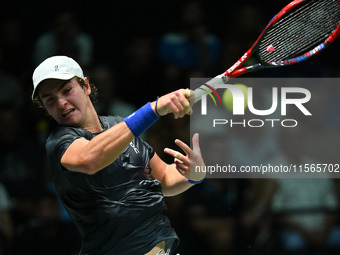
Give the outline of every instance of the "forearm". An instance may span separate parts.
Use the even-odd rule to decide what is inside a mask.
[[[205,165],[200,151],[199,144],[198,134],[194,134],[192,140],[193,144],[193,148],[191,151],[190,147],[178,139],[175,140],[175,143],[184,151],[186,155],[184,155],[172,149],[166,148],[165,147],[164,152],[174,157],[174,163],[170,165],[165,164],[164,169],[164,176],[160,175],[164,187],[163,192],[165,196],[171,196],[179,194],[191,187],[195,184],[199,184],[204,180],[206,173],[202,171],[196,171],[197,166],[201,167]]]
[[[140,135],[158,120],[159,116],[155,113],[156,109],[156,105],[154,101],[152,104],[148,103],[124,119],[124,122],[111,128],[107,131],[96,137],[98,139],[93,139],[89,144],[90,159],[98,161],[96,168],[102,169],[104,167],[112,163],[122,152],[131,141],[133,137],[137,137]]]
[[[159,117],[156,112],[162,116],[171,112],[175,113],[175,117],[183,117],[190,109],[190,105],[187,99],[184,95],[188,97],[190,96],[190,91],[185,92],[184,90],[175,92],[171,95],[162,97],[162,102],[159,102],[159,112],[156,108],[156,101],[145,105],[125,119],[124,122],[117,125],[119,127],[114,127],[98,136],[89,143],[84,157],[89,158],[91,162],[97,162],[93,170],[99,170],[113,162],[130,143],[134,136],[138,136],[142,133],[156,121],[157,121]],[[179,97],[182,97],[182,103],[178,104]]]
[[[89,174],[93,174],[97,172],[113,162],[124,150],[135,137],[125,122],[122,122],[99,134],[89,141],[84,139],[79,139],[72,144],[65,153],[61,162],[68,170],[79,172],[84,172]]]
[[[102,133],[95,137],[89,142],[87,154],[95,161],[98,161],[99,163],[98,167],[101,169],[106,166],[113,162],[126,148],[132,140],[133,140],[134,136],[130,129],[127,126],[125,122],[122,122]]]
[[[177,171],[176,166],[175,164],[170,164],[165,167],[165,173],[162,180],[163,188],[163,192],[164,196],[174,196],[180,194],[185,191],[187,190],[194,185],[189,182],[187,178],[182,175]]]
[[[124,121],[105,131],[89,141],[84,139],[78,139],[70,145],[62,157],[61,162],[64,167],[72,171],[81,172],[89,174],[93,174],[97,172],[112,163],[124,150],[127,147],[134,137],[137,137],[150,127],[154,122],[158,120],[159,116],[155,113],[156,109],[156,102],[148,103],[132,114],[124,119]],[[182,89],[166,95],[158,99],[157,111],[160,116],[162,116],[172,112],[175,118],[182,117],[190,112],[191,108],[188,99],[191,91]]]

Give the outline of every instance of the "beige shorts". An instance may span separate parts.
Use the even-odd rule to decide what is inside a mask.
[[[163,242],[158,243],[154,248],[144,255],[168,255],[169,253],[169,251],[165,251],[165,241],[161,241]]]

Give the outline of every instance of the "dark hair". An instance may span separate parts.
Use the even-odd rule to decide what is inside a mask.
[[[89,82],[90,88],[91,88],[91,92],[90,96],[89,96],[92,102],[96,102],[98,99],[98,91],[94,84]],[[32,100],[32,102],[40,108],[44,108],[44,106],[37,92],[36,95]],[[85,87],[86,85],[86,81],[82,78],[78,77],[74,77],[77,81],[81,87]]]
[[[91,94],[89,96],[92,102],[96,102],[98,99],[98,91],[94,84],[89,82],[89,83],[91,90]],[[79,84],[80,84],[83,88],[86,84],[85,80],[79,77],[75,77]]]

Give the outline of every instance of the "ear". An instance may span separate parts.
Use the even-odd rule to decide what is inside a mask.
[[[91,87],[89,83],[89,81],[87,77],[84,77],[85,85],[84,89],[85,93],[85,94],[89,96],[91,93]]]

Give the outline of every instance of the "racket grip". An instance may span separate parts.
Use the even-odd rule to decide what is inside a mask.
[[[214,89],[216,89],[216,85],[219,85],[224,84],[228,81],[228,77],[223,73],[223,74],[218,75],[212,79],[207,82],[196,89],[195,89],[193,93],[194,95],[191,103],[192,105],[201,100],[202,96],[203,95],[208,93],[206,91],[212,92],[212,91],[207,85],[211,86]]]

